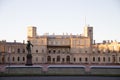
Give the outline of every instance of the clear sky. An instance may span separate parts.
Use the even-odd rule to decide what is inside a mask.
[[[22,42],[23,40],[27,40],[27,26],[36,26],[37,28],[37,33],[40,35],[46,33],[53,34],[51,33],[59,34],[66,33],[71,34],[69,33],[75,34],[79,34],[83,33],[83,29],[85,24],[85,16],[86,18],[86,23],[94,27],[94,38],[96,41],[97,42],[102,42],[102,40],[116,40],[120,42],[120,0],[0,0],[0,40],[14,41],[15,40],[19,42]]]

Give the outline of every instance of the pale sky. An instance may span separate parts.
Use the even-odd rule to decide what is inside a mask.
[[[83,33],[83,29],[85,25],[85,16],[86,18],[86,24],[93,26],[94,30],[94,40],[96,40],[96,42],[101,42],[104,40],[116,40],[120,42],[120,0],[0,0],[0,40],[6,40],[12,42],[15,40],[19,42],[22,42],[23,40],[27,40],[27,26],[36,26],[37,28],[37,32],[39,35],[43,35],[45,33],[53,34],[51,33],[60,34],[66,33],[71,34],[69,33],[76,34],[81,34]]]

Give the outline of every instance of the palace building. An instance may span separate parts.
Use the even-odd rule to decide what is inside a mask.
[[[95,43],[95,41],[93,41],[93,27],[92,27],[88,25],[84,27],[84,31],[83,34],[75,35],[69,34],[71,35],[66,34],[60,35],[54,35],[56,34],[51,35],[47,34],[41,35],[39,36],[37,33],[37,27],[32,26],[28,27],[27,35],[27,39],[35,46],[33,47],[32,48],[32,60],[33,64],[120,64],[120,43],[116,41],[105,41],[102,43]],[[21,43],[15,42],[17,41],[11,42],[1,41],[0,44],[0,63],[4,64],[8,63],[15,64],[25,64],[26,62],[26,54],[27,56],[26,44],[25,42]]]

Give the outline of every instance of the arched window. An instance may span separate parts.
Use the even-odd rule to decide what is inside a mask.
[[[25,57],[23,57],[23,61],[25,61]]]
[[[57,56],[57,62],[61,61],[60,60],[60,56]]]
[[[4,63],[4,57],[2,57],[2,63]]]
[[[67,62],[70,62],[70,56],[67,56],[66,59]]]
[[[80,63],[82,60],[81,56],[79,59]]]
[[[73,59],[75,63],[76,59],[76,58]]]
[[[98,62],[100,62],[100,57],[98,57]]]
[[[47,61],[50,62],[51,62],[51,56],[47,56]]]
[[[18,57],[17,60],[20,61],[20,57]]]

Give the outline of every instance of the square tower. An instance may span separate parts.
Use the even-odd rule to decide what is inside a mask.
[[[37,36],[36,31],[36,27],[32,26],[30,26],[26,29],[28,30],[27,33],[27,37],[36,37]]]
[[[85,37],[89,37],[91,41],[90,41],[92,45],[93,41],[93,27],[92,27],[88,25],[84,27],[84,35]]]

